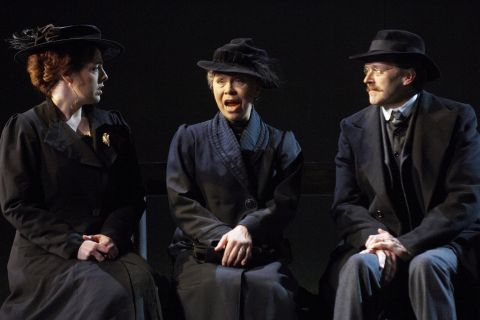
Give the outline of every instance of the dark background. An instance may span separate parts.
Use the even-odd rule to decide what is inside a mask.
[[[205,72],[196,66],[196,61],[211,58],[214,49],[237,37],[252,37],[257,45],[268,50],[270,55],[279,59],[287,82],[281,90],[264,91],[256,108],[266,121],[276,127],[293,130],[303,148],[306,161],[331,164],[335,155],[339,120],[367,105],[368,101],[362,82],[362,65],[347,59],[349,55],[366,51],[377,30],[385,28],[400,28],[416,32],[424,38],[429,56],[438,64],[442,72],[442,78],[426,88],[434,93],[480,107],[479,81],[480,67],[480,5],[474,0],[446,0],[424,1],[413,0],[311,1],[137,1],[84,1],[42,2],[29,6],[21,1],[2,3],[0,38],[7,38],[14,31],[50,23],[57,25],[84,23],[97,25],[102,30],[104,37],[121,42],[126,48],[125,56],[104,66],[110,78],[106,84],[100,107],[119,109],[128,120],[134,133],[139,158],[142,163],[165,162],[171,137],[180,124],[200,122],[211,118],[217,110],[205,79]],[[299,254],[294,270],[308,289],[313,292],[334,240],[328,214],[331,197],[323,195],[303,197],[299,215],[289,233]],[[13,62],[13,51],[4,43],[0,43],[1,74],[0,79],[0,124],[4,124],[11,114],[25,111],[42,100],[42,96],[33,90],[23,66]],[[13,234],[11,227],[1,218],[0,228],[0,303],[7,293],[6,263]],[[162,234],[163,242],[150,241],[151,264],[168,273],[164,254],[164,243],[169,237],[170,229]],[[165,197],[153,197],[149,207],[154,217],[149,228],[156,228],[155,219],[169,223]]]

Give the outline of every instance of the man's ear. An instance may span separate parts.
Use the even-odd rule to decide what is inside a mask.
[[[405,86],[408,85],[412,84],[416,77],[416,73],[415,69],[411,68],[407,69],[406,68],[404,76],[402,77],[403,79],[403,83]]]

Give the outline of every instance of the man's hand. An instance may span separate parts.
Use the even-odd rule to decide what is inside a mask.
[[[402,245],[398,239],[394,237],[388,232],[382,229],[378,229],[378,234],[369,236],[365,244],[366,249],[370,251],[371,250],[375,251],[376,250],[384,250],[390,251],[400,258],[406,261],[410,259],[411,255],[406,248]]]
[[[390,251],[386,250],[372,250],[366,249],[359,253],[363,254],[368,253],[375,254],[378,259],[380,268],[383,269],[382,276],[382,282],[385,284],[389,283],[395,276],[397,271],[397,258],[395,254]]]
[[[371,253],[377,255],[380,267],[383,269],[382,280],[385,283],[389,283],[394,277],[397,271],[397,256],[407,261],[410,257],[410,254],[406,248],[401,244],[399,240],[383,229],[378,229],[378,234],[369,236],[365,244],[366,249],[360,253]]]
[[[241,266],[246,266],[250,259],[252,254],[252,240],[247,228],[243,225],[239,225],[227,233],[223,235],[218,244],[214,249],[214,250],[218,252],[224,249],[224,252],[222,260],[222,266],[228,266],[232,267]]]

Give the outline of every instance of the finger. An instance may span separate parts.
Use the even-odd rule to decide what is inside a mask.
[[[227,260],[227,266],[233,266],[238,254],[239,250],[241,246],[237,243],[238,244],[233,245],[231,250],[229,254],[229,256]]]
[[[384,252],[381,250],[379,250],[375,252],[377,256],[379,261],[379,265],[381,269],[384,269],[385,265],[386,256]]]
[[[388,232],[380,228],[378,228],[377,232],[380,234],[384,233],[388,233]]]
[[[367,239],[366,243],[365,244],[366,247],[368,247],[374,242],[377,237],[377,235],[370,235]]]
[[[100,252],[96,250],[94,250],[91,252],[91,256],[92,256],[99,262],[103,262],[105,259],[104,255]]]
[[[377,242],[371,245],[368,249],[375,250],[388,250],[395,251],[395,244],[390,240],[382,240],[384,241]]]
[[[222,237],[215,248],[214,247],[214,251],[219,251],[223,249],[225,249],[225,248],[227,244],[227,234],[223,235]]]
[[[95,249],[102,254],[108,254],[109,250],[106,246],[97,243],[94,248]]]
[[[251,258],[252,254],[252,247],[250,246],[248,246],[246,250],[246,253],[244,259],[242,261],[242,265],[245,266],[247,265]]]
[[[244,258],[245,254],[245,248],[242,246],[240,246],[238,250],[238,253],[236,254],[236,258],[234,262],[233,261],[233,266],[237,266],[241,263]]]
[[[98,236],[100,235],[92,235],[88,236],[90,238],[88,239],[97,243],[99,243],[101,241],[101,237]]]
[[[222,265],[225,266],[226,266],[229,258],[229,256],[233,248],[233,241],[228,241],[225,247],[225,248],[222,259]]]

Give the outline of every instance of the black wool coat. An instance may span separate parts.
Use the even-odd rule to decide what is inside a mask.
[[[472,253],[479,244],[480,220],[480,137],[477,131],[477,119],[471,106],[436,96],[424,91],[420,93],[415,111],[413,128],[409,131],[401,161],[401,175],[410,181],[414,192],[408,193],[415,195],[420,210],[414,215],[422,217],[420,223],[411,230],[403,230],[399,215],[404,213],[396,211],[388,194],[387,179],[389,160],[384,154],[382,145],[381,110],[375,106],[370,106],[347,118],[342,121],[337,155],[335,159],[336,167],[336,184],[332,214],[342,240],[333,253],[330,268],[326,275],[334,288],[341,267],[348,257],[362,250],[369,235],[376,234],[378,227],[389,231],[415,256],[427,250],[448,244],[452,245],[458,249],[460,261],[466,269],[478,273],[472,266]]]
[[[0,310],[0,318],[17,319],[41,318],[46,319],[103,319],[114,317],[121,319],[130,319],[134,313],[128,268],[119,264],[123,258],[129,257],[130,264],[146,267],[146,263],[131,252],[131,235],[144,209],[144,194],[138,166],[128,126],[119,113],[105,111],[89,106],[83,106],[83,113],[88,116],[93,140],[90,146],[61,119],[59,110],[48,100],[24,113],[15,115],[5,125],[0,141],[0,202],[3,215],[17,229],[8,264],[8,274],[11,293]],[[83,234],[99,234],[110,236],[120,250],[120,258],[110,262],[80,261],[76,258]]]

